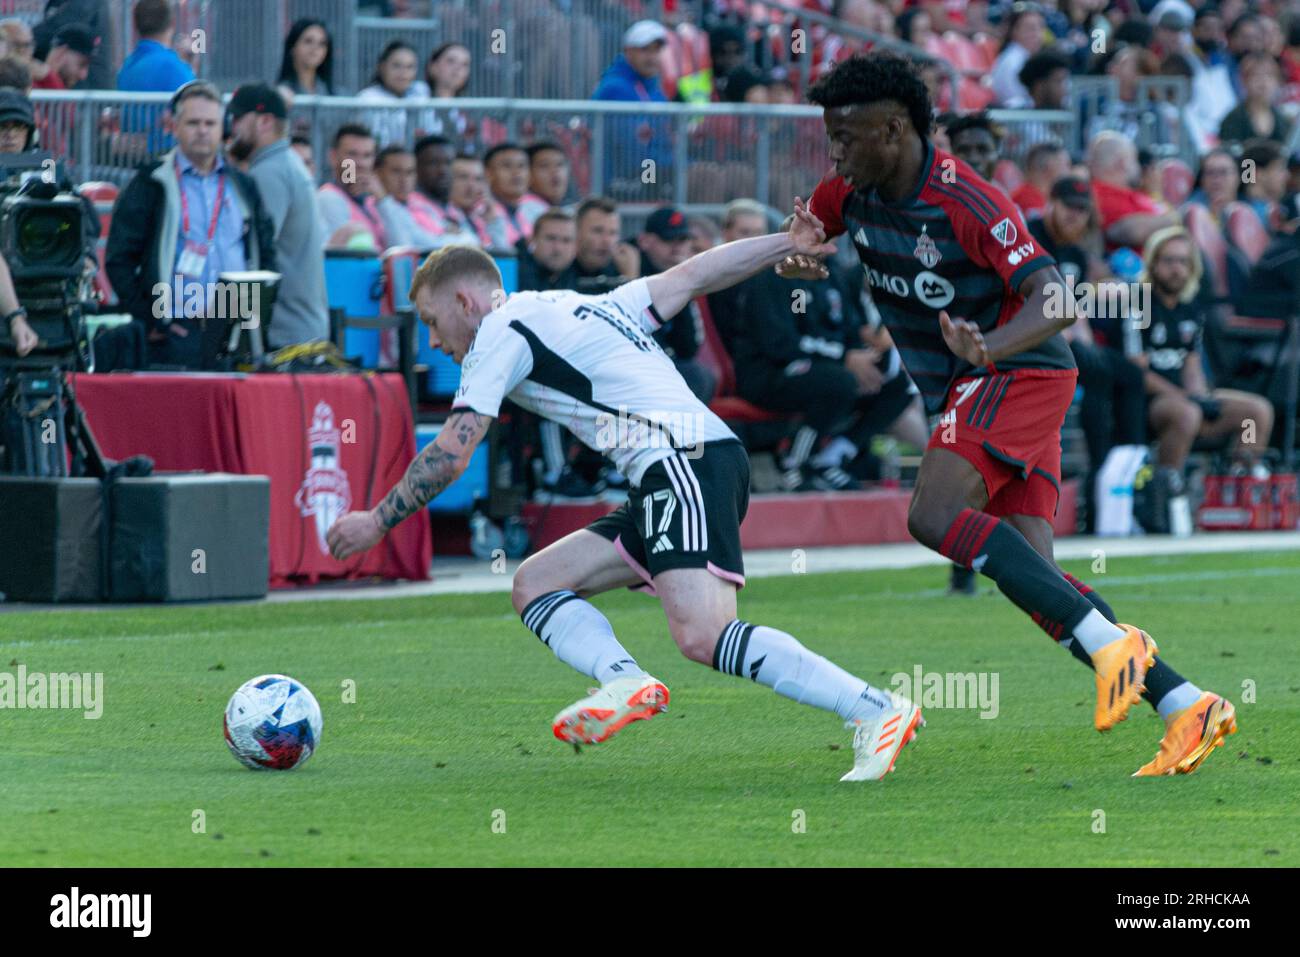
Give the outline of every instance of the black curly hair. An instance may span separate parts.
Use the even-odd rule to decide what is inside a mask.
[[[906,58],[887,52],[856,54],[840,63],[826,76],[809,88],[807,100],[826,109],[865,104],[888,100],[896,101],[907,110],[913,126],[921,137],[927,137],[931,127],[932,109],[929,93],[916,67]]]
[[[996,143],[1000,143],[1004,136],[1005,132],[1004,128],[992,120],[986,110],[974,113],[960,115],[946,125],[946,130],[950,141],[955,140],[958,135],[968,130],[981,129],[989,133]]]

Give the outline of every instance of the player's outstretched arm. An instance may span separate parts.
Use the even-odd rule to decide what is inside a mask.
[[[492,418],[470,410],[453,411],[435,441],[429,445],[413,460],[403,476],[374,509],[351,512],[336,521],[327,534],[327,543],[334,558],[341,560],[374,546],[392,528],[425,506],[463,473],[473,453],[486,434]]]
[[[657,312],[666,318],[676,315],[691,299],[727,288],[794,255],[817,257],[828,255],[835,251],[834,243],[827,243],[823,225],[800,198],[796,198],[794,218],[788,231],[730,242],[700,253],[680,264],[647,280],[648,290]]]

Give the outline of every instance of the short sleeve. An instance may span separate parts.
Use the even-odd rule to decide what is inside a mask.
[[[972,207],[962,203],[961,212],[954,212],[953,221],[962,245],[973,262],[994,269],[1012,292],[1016,292],[1023,281],[1035,271],[1056,264],[1055,260],[1032,235],[1021,213],[1009,197],[999,189],[985,184],[977,190],[978,203]],[[972,208],[984,213],[991,207],[994,213],[986,218],[973,214]]]
[[[830,171],[815,189],[809,203],[811,211],[822,222],[828,239],[833,239],[846,231],[842,216],[843,203],[852,190],[842,178]]]
[[[452,404],[453,411],[467,409],[493,418],[498,417],[501,401],[523,381],[532,369],[533,361],[531,349],[523,335],[516,331],[501,317],[490,317],[484,320],[469,352],[462,363],[460,385]]]
[[[601,298],[617,307],[627,316],[639,325],[643,331],[653,334],[662,326],[665,320],[655,309],[649,292],[647,278],[643,277],[622,284],[611,292]]]

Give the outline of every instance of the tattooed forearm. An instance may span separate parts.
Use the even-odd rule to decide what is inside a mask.
[[[460,473],[460,457],[445,451],[435,444],[429,444],[411,463],[402,479],[395,485],[377,508],[377,514],[384,528],[391,529],[423,507],[457,478]]]
[[[428,446],[414,459],[403,477],[394,487],[376,509],[376,513],[385,530],[392,528],[425,506],[459,476],[474,449],[486,433],[492,418],[469,410],[455,413],[448,418],[437,440]]]

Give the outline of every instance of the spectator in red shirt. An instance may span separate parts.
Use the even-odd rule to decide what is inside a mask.
[[[55,36],[44,64],[46,71],[44,75],[33,80],[33,89],[62,90],[74,88],[87,77],[91,60],[95,52],[96,38],[88,28],[75,24],[62,28]]]
[[[1036,144],[1030,148],[1025,161],[1025,182],[1010,195],[1012,199],[1027,217],[1032,213],[1043,210],[1047,204],[1047,196],[1056,181],[1067,175],[1070,168],[1070,157],[1068,152],[1058,141],[1048,141]]]
[[[1098,212],[1108,252],[1120,247],[1128,247],[1139,252],[1151,235],[1164,228],[1178,225],[1180,220],[1176,210],[1164,208],[1153,199],[1133,187],[1140,172],[1136,147],[1132,142],[1116,131],[1102,131],[1089,144],[1087,160]]]

